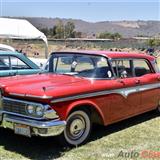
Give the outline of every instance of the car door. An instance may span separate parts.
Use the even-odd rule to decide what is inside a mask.
[[[10,62],[10,59],[8,55],[0,55],[0,77],[11,76],[18,74],[17,73],[17,71],[16,70],[12,70]]]
[[[10,56],[11,67],[13,71],[15,71],[16,74],[20,75],[33,74],[38,72],[38,69],[33,69],[26,63],[17,57],[15,56]]]
[[[112,102],[110,106],[110,115],[108,115],[110,119],[110,122],[113,122],[118,121],[125,118],[130,117],[136,114],[136,107],[140,107],[140,101],[141,97],[139,92],[139,88],[138,86],[136,77],[134,77],[133,72],[133,63],[132,59],[114,59],[116,60],[112,60],[112,66],[117,78],[114,81],[114,83],[112,79],[112,83],[113,82],[115,87],[117,88],[113,91],[116,93],[112,96]]]
[[[136,77],[139,84],[141,95],[141,104],[139,108],[137,108],[137,112],[143,112],[149,110],[150,110],[157,107],[159,102],[159,93],[160,95],[159,86],[160,86],[159,84],[160,78],[158,74],[159,73],[155,73],[154,69],[149,61],[145,59],[134,59],[133,64],[134,64],[135,76]]]

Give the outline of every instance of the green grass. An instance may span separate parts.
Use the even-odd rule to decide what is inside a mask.
[[[80,147],[70,149],[60,146],[58,140],[57,142],[57,137],[45,138],[38,137],[28,138],[16,135],[15,136],[11,130],[5,129],[0,128],[0,159],[6,160],[11,159],[19,160],[28,159],[57,159],[64,160],[68,159],[71,160],[91,160],[104,159],[108,160],[109,159],[114,160],[119,159],[126,159],[121,157],[118,158],[120,151],[127,152],[131,152],[132,151],[140,153],[144,150],[160,151],[160,118],[158,114],[154,111],[153,111],[129,119],[106,127],[100,126],[94,126],[92,132],[91,137],[88,143]],[[136,158],[131,159],[141,159],[141,157]]]

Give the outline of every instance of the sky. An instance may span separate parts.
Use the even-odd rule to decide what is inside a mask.
[[[52,0],[0,0],[0,16],[11,16],[18,17],[20,16],[25,17],[23,16],[32,17],[43,17],[56,18],[54,17],[64,18],[81,19],[87,21],[93,22],[102,21],[108,21],[131,20],[160,20],[160,0],[98,0],[87,0],[89,1],[81,0],[69,0],[71,1],[63,0],[58,0],[60,1]]]

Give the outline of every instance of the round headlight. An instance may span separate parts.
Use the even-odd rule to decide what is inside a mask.
[[[30,105],[27,106],[27,111],[29,114],[33,114],[34,112],[34,106]]]
[[[37,106],[36,108],[36,112],[35,112],[37,116],[42,116],[44,113],[44,107],[42,106]]]

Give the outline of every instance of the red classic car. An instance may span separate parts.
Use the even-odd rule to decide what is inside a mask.
[[[33,75],[9,77],[0,79],[0,118],[1,126],[13,129],[16,134],[24,135],[30,137],[34,135],[45,136],[61,135],[68,144],[75,146],[86,142],[90,134],[93,123],[108,125],[133,116],[152,110],[156,109],[160,111],[160,74],[154,57],[136,53],[130,53],[99,51],[79,51],[77,52],[56,52],[52,53],[46,65],[47,73],[42,73]]]

